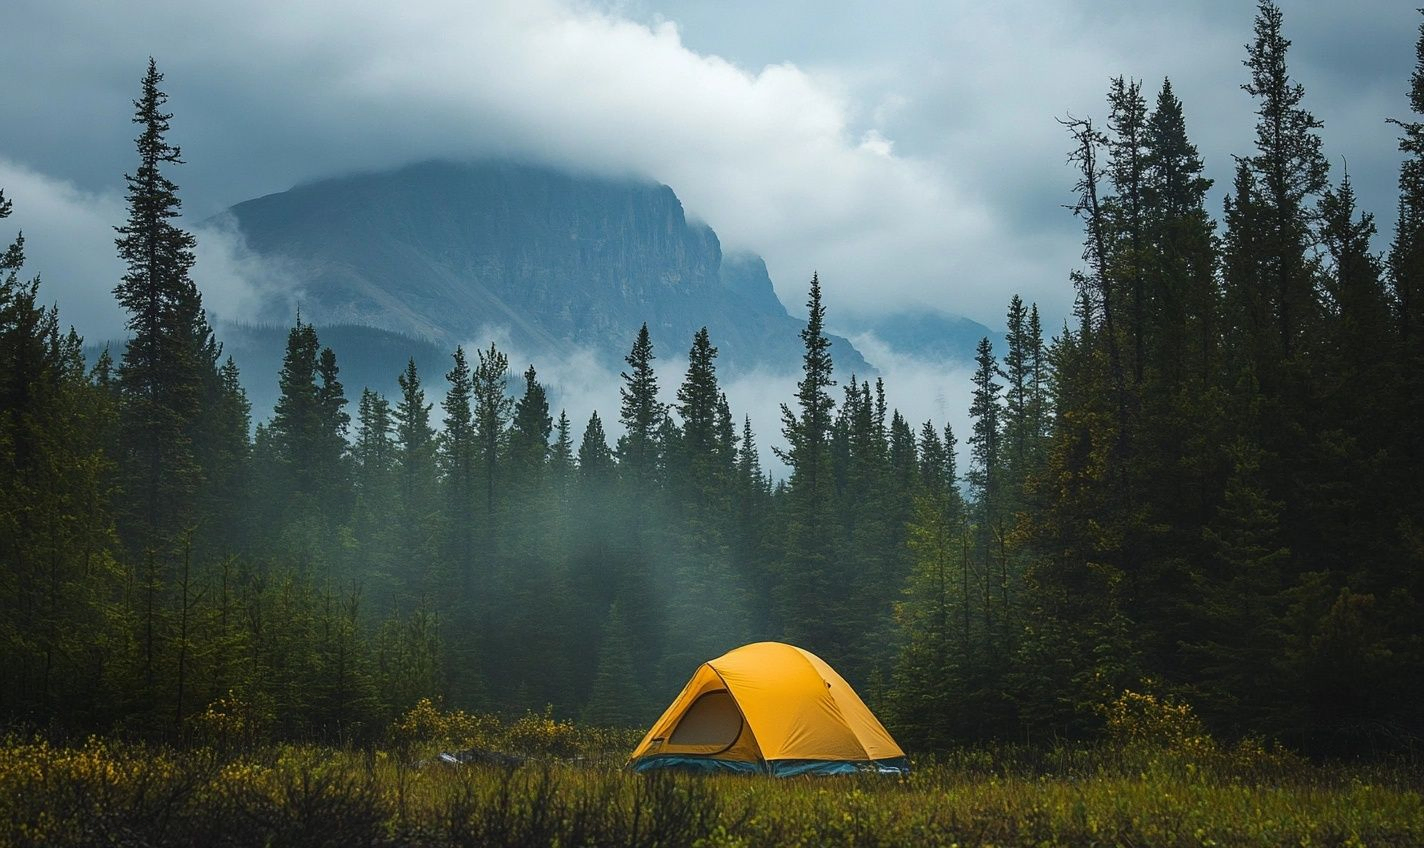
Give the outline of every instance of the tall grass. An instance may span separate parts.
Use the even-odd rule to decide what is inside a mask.
[[[1101,745],[1037,749],[1010,747],[967,749],[920,762],[911,776],[776,779],[739,776],[636,775],[617,769],[635,734],[578,727],[537,713],[509,722],[420,706],[392,728],[389,745],[377,751],[299,745],[204,746],[183,750],[94,739],[69,747],[13,737],[0,745],[0,846],[170,845],[657,846],[844,845],[1151,846],[1424,845],[1424,807],[1418,774],[1399,765],[1320,765],[1255,742],[1224,746],[1197,732],[1189,714],[1165,730],[1141,731],[1173,704],[1134,703],[1147,715],[1122,718]],[[528,759],[519,765],[446,765],[429,754],[454,742],[520,752]]]

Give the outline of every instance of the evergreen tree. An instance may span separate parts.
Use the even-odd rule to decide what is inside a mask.
[[[1268,0],[1260,0],[1254,26],[1254,41],[1247,45],[1248,56],[1244,63],[1250,70],[1252,79],[1241,88],[1258,99],[1256,134],[1257,153],[1241,160],[1259,190],[1258,201],[1263,206],[1256,226],[1261,227],[1262,277],[1253,283],[1267,287],[1276,329],[1272,354],[1286,360],[1295,355],[1305,334],[1312,328],[1317,310],[1309,252],[1311,242],[1309,201],[1325,188],[1328,169],[1317,131],[1323,124],[1301,106],[1305,89],[1290,78],[1285,57],[1291,42],[1282,35],[1282,11]],[[1270,362],[1258,363],[1264,377],[1273,373]]]
[[[356,440],[353,446],[355,503],[353,511],[353,534],[359,550],[354,577],[367,586],[372,606],[384,614],[394,606],[396,595],[421,588],[396,569],[405,558],[399,548],[401,533],[398,524],[400,516],[392,505],[398,503],[399,489],[397,482],[397,450],[393,435],[394,426],[390,405],[385,397],[369,389],[363,389],[358,409]]]
[[[808,301],[808,322],[801,335],[805,348],[802,379],[798,383],[797,410],[782,404],[783,434],[789,447],[777,453],[790,468],[786,505],[785,548],[775,593],[782,628],[791,642],[804,645],[835,663],[850,653],[854,642],[845,597],[839,587],[846,576],[837,565],[833,506],[836,487],[831,468],[830,439],[834,402],[828,390],[835,385],[829,340],[824,333],[825,314],[818,275],[813,274]]]
[[[114,604],[124,576],[116,560],[108,489],[111,465],[105,450],[114,407],[106,389],[90,381],[85,373],[79,336],[60,332],[57,310],[38,305],[40,279],[19,280],[24,261],[24,239],[18,236],[0,255],[0,622],[0,716],[56,727],[93,725],[118,718],[114,711],[134,685],[113,672],[120,659],[114,652],[126,639],[121,611]],[[11,205],[0,191],[0,220],[10,215]]]
[[[1174,94],[1169,80],[1164,80],[1147,127],[1147,154],[1144,194],[1149,217],[1152,258],[1149,267],[1153,297],[1147,317],[1150,337],[1154,342],[1153,363],[1171,385],[1191,375],[1201,382],[1213,379],[1216,373],[1220,326],[1213,230],[1215,225],[1205,210],[1205,198],[1212,182],[1202,176],[1203,164],[1196,147],[1188,139],[1182,102]]]
[[[475,434],[478,442],[483,494],[485,523],[484,530],[487,542],[492,548],[497,544],[496,503],[497,488],[502,472],[502,463],[513,400],[508,396],[508,357],[492,343],[488,351],[480,350],[473,380]]]
[[[721,404],[724,400],[718,384],[715,367],[717,348],[711,345],[707,329],[703,327],[696,333],[688,356],[689,364],[685,378],[678,390],[676,408],[682,422],[681,435],[681,450],[678,460],[680,476],[684,482],[684,490],[678,494],[687,500],[693,519],[710,517],[708,511],[722,508],[716,502],[725,483],[726,439],[721,427],[731,423],[720,418]]]
[[[301,509],[315,509],[321,494],[321,483],[324,412],[317,379],[319,344],[315,328],[309,324],[303,324],[298,316],[295,326],[289,331],[286,351],[279,379],[280,394],[275,406],[269,433],[276,449],[284,485],[292,496],[302,500]]]
[[[620,420],[626,432],[618,439],[617,452],[620,470],[635,503],[642,503],[650,497],[655,482],[659,460],[659,435],[666,413],[664,405],[659,401],[656,376],[652,368],[653,350],[646,324],[642,324],[632,349],[625,359],[630,370],[622,373]]]
[[[1412,120],[1395,122],[1403,132],[1398,145],[1405,154],[1398,177],[1399,195],[1396,227],[1388,258],[1389,277],[1399,349],[1398,421],[1418,421],[1424,418],[1424,23],[1420,23],[1416,59],[1408,94]],[[1424,465],[1424,427],[1404,427],[1395,439],[1395,451],[1401,468],[1417,469]],[[1405,492],[1405,516],[1424,514],[1424,486],[1419,485],[1417,472],[1413,483],[1398,481]],[[1417,535],[1423,522],[1406,516],[1410,532]]]
[[[576,469],[576,461],[571,432],[571,424],[566,411],[562,410],[555,426],[555,438],[549,454],[549,472],[557,496],[561,504],[567,499]]]
[[[544,387],[538,382],[535,368],[531,365],[524,374],[525,384],[525,394],[515,403],[512,429],[510,435],[510,451],[514,477],[527,488],[535,488],[542,484],[550,453],[549,438],[552,431],[552,421]]]
[[[1147,110],[1139,82],[1118,76],[1112,80],[1108,99],[1110,108],[1108,145],[1110,158],[1108,171],[1115,194],[1106,204],[1112,225],[1112,248],[1113,274],[1120,279],[1127,312],[1126,329],[1130,344],[1134,387],[1142,383],[1147,353],[1147,314],[1150,309],[1146,267],[1148,260],[1146,197],[1146,175],[1149,160]]]
[[[1003,413],[1003,446],[1010,485],[1014,488],[1020,486],[1030,464],[1030,453],[1034,438],[1031,407],[1033,387],[1032,363],[1034,341],[1030,334],[1027,309],[1018,295],[1011,297],[1007,315],[1006,351],[1002,365],[996,371],[1005,381],[1006,392]]]
[[[116,229],[118,253],[127,270],[113,292],[128,315],[126,327],[131,334],[118,372],[123,452],[120,467],[128,497],[123,530],[132,550],[153,549],[162,560],[173,555],[178,538],[198,520],[192,509],[204,475],[194,448],[204,395],[214,363],[210,358],[212,340],[197,288],[188,274],[194,262],[194,236],[175,225],[181,205],[176,184],[163,173],[163,166],[181,164],[180,149],[166,140],[171,115],[162,110],[168,96],[158,87],[164,78],[150,58],[133,121],[142,128],[136,142],[140,165],[133,174],[126,174],[128,221]]]
[[[343,386],[338,377],[340,370],[331,347],[324,347],[319,355],[316,371],[318,380],[317,403],[321,424],[318,456],[327,500],[326,509],[328,514],[344,520],[349,504],[350,477],[348,463],[348,438],[350,415],[345,411],[348,403]]]
[[[429,585],[432,576],[429,570],[433,513],[435,440],[434,431],[429,422],[432,405],[427,402],[413,357],[398,378],[401,397],[393,412],[396,466],[398,470],[397,503],[400,519],[400,543],[405,553],[407,566],[415,568],[406,578],[416,585]]]
[[[646,720],[644,699],[634,663],[631,637],[616,604],[609,606],[599,645],[598,658],[592,689],[583,712],[583,720],[593,725],[623,728],[638,726]]]
[[[454,365],[446,375],[449,387],[441,404],[444,414],[442,431],[438,440],[438,462],[445,490],[444,500],[448,538],[446,557],[449,564],[455,568],[456,583],[468,592],[473,570],[475,505],[478,494],[478,474],[479,450],[472,408],[473,380],[463,349],[457,346],[452,356]]]
[[[615,468],[615,461],[613,453],[607,443],[607,438],[597,411],[593,411],[586,425],[578,452],[579,479],[586,487],[605,486],[610,481]]]

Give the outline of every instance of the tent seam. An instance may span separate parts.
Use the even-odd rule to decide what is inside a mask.
[[[829,695],[831,701],[846,727],[850,731],[850,735],[856,742],[867,761],[874,761],[864,741],[860,737],[855,728],[845,717],[841,709],[841,705],[834,695]],[[796,646],[791,646],[797,654],[810,668],[817,679],[821,680],[828,692],[831,687],[831,682],[824,679],[815,664],[809,658],[806,651]]]
[[[740,702],[734,690],[710,660],[704,664],[711,669],[729,693],[742,719],[756,746],[758,757],[765,769],[767,766],[767,759],[756,733],[752,723],[741,706]]]

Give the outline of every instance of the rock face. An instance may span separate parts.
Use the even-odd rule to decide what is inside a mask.
[[[799,368],[803,320],[790,317],[774,292],[764,263],[756,256],[724,257],[716,234],[706,225],[687,221],[679,199],[667,185],[566,174],[548,169],[500,162],[471,164],[425,163],[390,172],[326,180],[238,204],[228,211],[254,254],[279,259],[300,281],[303,318],[317,324],[369,325],[450,347],[502,338],[537,362],[588,347],[610,365],[620,366],[642,322],[647,322],[658,356],[684,355],[696,331],[705,324],[720,351],[719,366],[731,372]],[[846,339],[835,338],[832,353],[839,371],[872,372]]]

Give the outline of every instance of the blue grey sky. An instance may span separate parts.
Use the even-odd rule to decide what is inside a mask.
[[[0,71],[0,184],[17,204],[0,237],[21,226],[50,298],[88,335],[113,333],[120,319],[108,294],[118,276],[110,229],[122,212],[122,173],[133,166],[131,102],[150,54],[166,74],[175,140],[188,161],[175,172],[192,223],[245,199],[341,172],[392,167],[420,159],[511,156],[578,169],[659,179],[675,188],[690,214],[711,223],[728,247],[763,253],[784,301],[799,310],[812,269],[821,271],[832,316],[939,307],[997,326],[1011,292],[1039,302],[1053,325],[1072,303],[1067,273],[1079,262],[1079,227],[1065,209],[1074,177],[1063,161],[1068,141],[1055,116],[1102,116],[1108,79],[1119,74],[1142,78],[1151,96],[1168,76],[1185,104],[1188,127],[1216,180],[1210,207],[1218,213],[1234,155],[1250,153],[1254,103],[1239,87],[1255,4],[1244,2],[882,0],[872,3],[748,0],[413,0],[404,4],[329,0],[201,3],[177,0],[11,0],[5,11]],[[1408,3],[1367,0],[1350,4],[1285,0],[1292,75],[1307,88],[1306,104],[1320,119],[1334,179],[1348,167],[1364,206],[1379,216],[1382,250],[1391,229],[1398,153],[1388,116],[1404,116],[1419,16]],[[204,232],[197,276],[213,309],[238,318],[282,275],[249,257],[232,233]]]

